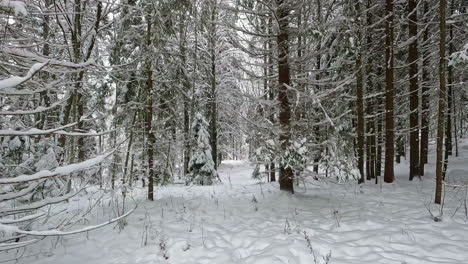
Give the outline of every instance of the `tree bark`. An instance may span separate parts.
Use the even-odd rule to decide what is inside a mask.
[[[271,77],[274,73],[273,53],[274,39],[272,40],[268,40],[269,47],[268,54],[269,74]],[[269,100],[274,102],[275,98],[275,84],[274,80],[270,79],[269,80]],[[271,162],[269,168],[270,166],[270,181],[275,183],[276,179],[276,172],[275,163]],[[268,32],[269,32],[268,36],[271,37],[273,34],[273,15],[271,12],[268,21]],[[271,111],[271,113],[269,117],[271,124],[275,124],[275,117],[273,111]]]
[[[425,172],[425,164],[427,164],[428,147],[429,135],[429,75],[429,52],[426,46],[423,53],[422,85],[421,96],[421,130],[420,153],[420,157],[419,166],[420,164],[419,172],[420,176],[423,176]],[[423,43],[428,43],[429,35],[429,26],[427,26],[424,32],[423,37]],[[429,8],[426,0],[424,6],[424,14],[427,14]]]
[[[356,74],[356,94],[357,98],[356,102],[357,120],[357,142],[358,166],[359,171],[360,175],[359,183],[364,183],[365,179],[364,166],[364,139],[365,135],[364,112],[364,90],[363,79],[364,75],[363,71],[362,54],[362,22],[361,9],[359,1],[355,1],[355,7],[357,15],[357,48],[357,52],[355,60]]]
[[[189,172],[190,150],[190,99],[186,96],[184,96],[183,109],[183,136],[184,140],[183,149],[183,172],[186,176]],[[186,34],[185,24],[186,17],[184,12],[181,16],[179,23],[179,36],[181,40],[179,49],[180,49],[182,63],[182,67],[180,71],[182,75],[182,81],[185,92],[189,94],[191,89],[190,84],[189,78],[187,74],[187,57]]]
[[[454,101],[453,92],[453,74],[454,68],[451,64],[447,66],[447,108],[445,132],[445,153],[444,157],[443,178],[445,180],[447,169],[448,164],[449,156],[451,156],[453,152],[452,122],[453,116],[452,110],[453,108],[453,99]],[[452,23],[447,24],[447,29],[449,36],[448,53],[449,55],[454,53],[453,38],[453,28]],[[452,0],[450,5],[449,12],[451,16],[453,13],[455,0]]]
[[[385,157],[384,180],[387,183],[391,183],[395,180],[394,173],[394,82],[394,58],[393,35],[393,0],[386,0],[385,33],[386,37],[385,48],[385,55],[386,96],[385,111],[386,109],[385,120]]]
[[[148,170],[148,190],[147,199],[153,201],[154,199],[154,148],[156,140],[155,136],[152,130],[153,110],[153,85],[152,72],[151,59],[147,53],[146,70],[147,79],[146,82],[146,87],[148,96],[146,102],[145,125],[147,137],[147,148]],[[148,51],[152,43],[151,40],[151,25],[152,21],[150,15],[147,15],[146,19],[147,19],[146,45]]]
[[[436,179],[435,202],[437,204],[442,204],[442,196],[443,180],[442,176],[443,162],[442,151],[443,153],[444,126],[444,122],[446,107],[446,61],[445,57],[446,55],[446,49],[445,45],[446,37],[446,0],[439,0],[439,28],[440,32],[439,49],[439,87],[438,110],[437,136],[436,169]]]
[[[410,83],[409,88],[410,112],[410,137],[409,141],[410,149],[410,161],[409,180],[413,180],[414,176],[419,176],[419,105],[418,64],[418,40],[417,42],[418,31],[417,4],[417,0],[408,0],[409,26],[409,39],[414,38],[413,39],[409,46],[408,55]]]
[[[367,180],[371,180],[372,178],[376,178],[375,170],[376,162],[376,141],[375,120],[374,116],[375,106],[375,98],[369,97],[366,102],[366,112],[367,116],[366,129],[367,136],[366,141],[366,172]],[[368,28],[366,35],[366,49],[371,50],[373,44],[372,37],[372,14],[370,10],[372,6],[372,0],[368,0],[366,8],[366,24]],[[372,94],[374,91],[373,71],[372,67],[373,61],[372,56],[367,56],[366,66],[366,70],[367,94]]]
[[[285,151],[290,147],[290,125],[291,111],[288,96],[288,86],[290,86],[289,44],[289,8],[284,0],[276,0],[277,6],[278,30],[277,40],[278,50],[278,73],[279,89],[278,100],[280,103],[280,110],[279,117],[281,130],[280,139],[282,150]],[[280,189],[294,193],[293,184],[293,172],[291,167],[281,164],[280,169]]]
[[[210,100],[210,124],[209,128],[210,132],[210,143],[212,151],[212,157],[214,164],[215,171],[217,169],[218,163],[217,156],[218,158],[218,148],[217,121],[218,116],[217,111],[217,105],[216,70],[216,14],[216,4],[217,6],[216,0],[212,0],[211,12],[210,47],[211,78],[210,83],[211,87]]]

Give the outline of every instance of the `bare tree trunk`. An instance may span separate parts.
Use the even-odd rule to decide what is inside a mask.
[[[278,100],[280,103],[280,110],[279,117],[281,130],[280,139],[283,151],[286,151],[290,145],[290,138],[291,128],[290,124],[291,112],[288,96],[288,86],[290,86],[289,44],[289,7],[284,0],[276,0],[277,6],[278,30],[277,40],[278,50],[278,73],[279,89]],[[294,193],[293,180],[293,172],[291,168],[281,164],[280,169],[280,189]]]
[[[457,104],[455,94],[455,92],[452,88],[452,91],[453,95],[452,95],[454,102],[453,101],[454,109],[453,107],[454,112],[453,115],[454,133],[455,151],[455,156],[457,157],[459,156],[458,145],[458,127],[457,122],[458,122],[457,118],[459,118],[457,111],[457,107],[456,106]]]
[[[427,47],[424,48],[423,57],[422,87],[421,96],[421,132],[420,151],[419,174],[422,176],[425,172],[425,164],[427,164],[428,147],[429,135],[429,75],[429,52]],[[428,43],[429,35],[429,30],[428,25],[424,31],[423,38],[423,43]],[[427,14],[428,10],[428,3],[426,0],[424,3],[424,14]]]
[[[322,53],[320,53],[322,48],[322,37],[318,36],[317,42],[317,46],[316,65],[316,72],[315,79],[317,82],[316,88],[318,93],[320,91],[320,87],[319,83],[321,76]],[[319,146],[316,152],[314,160],[313,170],[317,175],[319,171],[319,165],[321,153],[322,151],[321,146]],[[322,4],[321,0],[316,0],[316,14],[319,25],[322,25]],[[316,145],[320,145],[320,128],[317,124],[314,127],[314,134],[316,141]],[[317,116],[315,119],[316,123],[320,123],[320,120]]]
[[[385,119],[386,130],[385,137],[385,157],[384,180],[387,183],[391,183],[395,180],[394,173],[394,83],[393,85],[394,78],[393,73],[394,69],[394,58],[393,35],[393,0],[386,0],[385,29],[386,40],[385,47],[385,55],[386,95],[385,111],[386,109]]]
[[[218,149],[217,120],[218,116],[217,111],[217,101],[216,68],[216,41],[217,43],[216,34],[216,28],[217,4],[217,0],[212,0],[211,13],[210,43],[211,75],[210,86],[211,84],[210,103],[210,128],[209,126],[210,134],[210,143],[212,151],[212,157],[214,164],[214,168],[217,169],[218,163],[217,156],[218,158]]]
[[[419,95],[418,74],[419,76],[418,67],[418,39],[417,41],[418,33],[418,29],[417,22],[418,24],[417,11],[417,0],[408,0],[409,26],[409,39],[414,38],[409,46],[408,55],[410,83],[409,88],[410,112],[410,137],[409,141],[410,149],[410,161],[409,180],[413,180],[414,176],[419,176],[419,110]]]
[[[50,13],[49,7],[52,5],[51,0],[45,0],[45,4],[44,15],[42,25],[42,35],[43,41],[45,41],[42,53],[47,58],[50,54],[50,47],[48,41],[48,40],[50,33]],[[40,129],[44,129],[47,123],[47,112],[43,112],[39,114],[39,119],[38,128]],[[46,107],[50,107],[50,99],[48,93],[48,91],[44,91],[40,93],[40,104],[43,100],[44,102]],[[46,79],[49,78],[49,74],[45,74],[44,78]]]
[[[124,182],[125,184],[128,171],[128,165],[130,158],[130,157],[132,150],[134,134],[133,128],[135,125],[137,118],[137,111],[135,111],[133,115],[132,122],[131,121],[132,126],[129,137],[129,142],[128,142],[126,154],[124,166],[124,171],[122,179],[123,179],[123,184]],[[129,177],[129,182],[130,180],[131,182],[131,177]],[[130,185],[131,185],[131,183],[130,181]],[[131,169],[130,172],[131,174]]]
[[[367,117],[366,127],[367,139],[366,147],[367,151],[366,156],[366,170],[367,180],[371,180],[372,178],[376,178],[375,169],[376,171],[376,141],[375,120],[374,116],[375,106],[375,98],[369,97],[366,102],[366,111]],[[372,39],[372,14],[370,10],[372,6],[372,0],[368,0],[366,8],[366,23],[367,27],[366,40],[366,44],[367,50],[371,50],[373,42]],[[375,90],[374,85],[372,64],[373,64],[372,56],[367,56],[366,65],[366,75],[367,89],[366,94],[372,94]]]
[[[446,78],[446,58],[445,60],[446,52],[445,42],[446,40],[446,0],[439,0],[440,5],[439,8],[439,27],[440,31],[439,50],[439,88],[438,111],[437,136],[436,171],[436,179],[435,204],[441,204],[442,202],[443,174],[442,176],[443,163],[443,159],[442,154],[443,150],[444,130],[444,120],[446,108]]]
[[[363,80],[364,76],[362,58],[362,32],[361,34],[362,26],[362,18],[361,9],[359,1],[355,1],[355,10],[357,17],[356,21],[358,21],[357,30],[357,41],[358,49],[355,60],[356,74],[356,94],[357,98],[356,102],[357,118],[357,142],[358,166],[359,171],[360,175],[359,183],[364,183],[365,180],[364,175],[364,143],[365,136],[364,111],[364,85]]]
[[[183,148],[183,172],[185,176],[190,172],[188,172],[190,157],[190,100],[188,96],[184,96],[183,111],[183,137],[184,141]],[[179,23],[179,33],[181,41],[180,46],[180,50],[182,63],[182,67],[181,71],[184,90],[185,93],[190,93],[190,82],[187,73],[187,58],[186,35],[186,30],[184,24],[186,19],[185,12],[181,17]]]
[[[382,176],[382,147],[384,143],[383,140],[384,136],[383,135],[383,119],[382,115],[383,113],[379,110],[380,113],[378,117],[376,123],[377,123],[377,127],[376,148],[376,160],[375,171],[376,179]],[[382,99],[378,99],[378,107],[379,109],[383,109],[383,101]]]
[[[454,85],[453,75],[454,67],[451,65],[447,65],[447,89],[448,87],[447,96],[447,108],[445,132],[445,153],[444,157],[443,178],[445,180],[448,164],[449,156],[453,155],[453,148],[452,125],[452,120],[454,116],[452,112],[453,108],[453,99],[454,101],[453,92],[453,83]],[[449,48],[448,53],[449,55],[454,53],[453,38],[453,27],[452,23],[447,24],[447,28],[449,35]],[[450,6],[450,15],[454,14],[453,13],[455,1],[452,0]]]
[[[146,69],[147,78],[146,83],[146,87],[148,96],[146,104],[145,122],[145,126],[147,135],[147,148],[148,170],[148,200],[154,200],[154,161],[154,148],[156,139],[153,130],[152,132],[153,109],[153,96],[154,98],[153,90],[152,69],[151,62],[151,58],[149,58],[149,54],[147,54]],[[147,30],[146,43],[148,51],[152,43],[151,40],[151,16],[147,14]]]
[[[269,74],[271,77],[274,73],[273,54],[273,52],[274,40],[268,40],[269,47],[268,54]],[[275,88],[276,84],[275,84],[274,80],[270,79],[269,82],[269,100],[274,101],[275,99]],[[276,172],[275,163],[271,162],[269,168],[270,166],[270,181],[275,182],[276,180]],[[273,36],[273,17],[272,19],[273,14],[271,12],[270,15],[268,22],[268,28],[269,36]],[[275,125],[275,120],[274,113],[272,112],[269,117],[270,122]]]

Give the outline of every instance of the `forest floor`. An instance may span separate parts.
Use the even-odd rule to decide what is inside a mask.
[[[447,188],[441,221],[436,222],[431,214],[439,217],[441,209],[433,204],[434,186],[434,154],[432,150],[429,164],[426,168],[427,176],[408,182],[406,161],[396,167],[397,183],[380,185],[369,181],[361,187],[354,183],[308,180],[305,186],[302,182],[294,195],[280,191],[276,183],[260,183],[251,179],[252,165],[242,161],[226,161],[221,165],[220,172],[223,184],[212,186],[194,186],[176,185],[156,188],[156,201],[152,202],[144,200],[144,189],[134,189],[134,199],[127,202],[128,209],[138,203],[136,211],[128,217],[127,224],[122,230],[115,224],[84,234],[45,239],[27,250],[16,250],[0,255],[0,262],[15,258],[18,263],[40,264],[53,263],[61,264],[148,263],[251,263],[259,264],[288,263],[371,264],[382,263],[389,264],[468,263],[468,221],[466,209],[467,188]],[[448,176],[452,180],[468,180],[468,139],[460,147],[460,157],[451,157]],[[101,222],[113,217],[115,202],[102,200],[99,204],[98,212],[90,217],[89,222]],[[80,203],[89,198],[90,193],[72,201],[68,206],[80,207]]]

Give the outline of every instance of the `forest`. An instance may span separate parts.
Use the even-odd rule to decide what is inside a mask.
[[[238,263],[389,264],[468,263],[468,0],[5,0],[0,0],[0,263],[44,264],[49,263]]]

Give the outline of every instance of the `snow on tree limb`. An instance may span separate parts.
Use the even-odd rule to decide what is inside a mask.
[[[54,103],[48,107],[44,107],[40,106],[33,110],[25,110],[7,111],[0,111],[0,115],[27,115],[40,113],[54,108],[58,106],[67,101],[68,98],[66,98],[62,100]]]
[[[16,96],[31,95],[45,91],[50,90],[47,88],[43,88],[35,90],[29,90],[25,89],[20,90],[9,88],[5,89],[0,89],[0,95]]]
[[[81,63],[75,63],[53,59],[50,59],[29,51],[21,49],[15,48],[10,48],[6,47],[1,49],[2,52],[7,54],[30,59],[39,62],[44,62],[49,61],[49,65],[56,66],[60,66],[70,68],[82,68],[90,66],[95,64],[95,63],[94,59],[91,59],[85,62]]]
[[[56,177],[68,175],[72,173],[86,170],[90,168],[103,162],[106,158],[114,153],[116,149],[103,154],[79,163],[71,164],[59,167],[58,167],[52,171],[48,170],[43,170],[38,172],[31,175],[21,175],[16,177],[10,178],[0,178],[0,184],[12,184],[29,182],[38,180],[46,178]]]
[[[0,6],[6,7],[9,8],[13,8],[14,10],[15,15],[21,14],[23,15],[27,15],[27,11],[25,5],[25,3],[21,1],[5,0],[1,0],[0,2]]]
[[[135,211],[137,207],[120,216],[98,225],[90,226],[81,229],[69,231],[62,231],[54,229],[50,230],[38,231],[32,231],[22,230],[15,226],[11,226],[0,224],[0,231],[7,233],[15,233],[28,235],[35,236],[60,236],[76,234],[85,232],[100,228],[118,221],[126,217]]]
[[[99,136],[108,134],[113,132],[116,130],[111,130],[100,132],[95,133],[93,132],[89,133],[75,132],[67,132],[62,129],[67,128],[76,125],[76,123],[73,123],[68,125],[57,128],[46,130],[41,130],[36,128],[32,128],[25,131],[19,131],[11,129],[8,129],[0,130],[0,136],[30,136],[47,135],[54,134],[58,135],[77,136]]]
[[[52,133],[55,134],[61,135],[74,136],[99,136],[106,135],[112,133],[116,131],[114,128],[113,130],[103,131],[104,132],[89,133],[75,132],[59,131]]]
[[[33,128],[23,131],[19,131],[11,129],[8,129],[0,130],[0,136],[29,136],[46,135],[53,134],[59,131],[62,131],[63,129],[71,127],[77,124],[76,122],[74,123],[68,124],[60,127],[46,130],[36,129],[38,128]]]
[[[32,66],[26,75],[22,77],[18,76],[14,76],[6,79],[0,80],[0,90],[11,88],[15,88],[15,87],[24,83],[31,79],[34,75],[46,66],[49,62],[49,60],[46,61],[41,63],[37,63]]]
[[[17,192],[11,192],[4,194],[0,195],[0,202],[1,202],[18,198],[26,195],[34,190],[41,184],[45,181],[43,180],[33,183],[29,184],[29,186]]]
[[[48,205],[57,204],[69,199],[75,196],[79,193],[80,193],[82,189],[81,189],[76,192],[72,192],[67,194],[34,202],[26,205],[13,208],[6,208],[1,210],[0,212],[0,216],[3,217],[9,215],[21,213],[24,213],[25,211],[29,211],[37,209],[44,207]]]
[[[34,220],[43,216],[47,214],[43,213],[36,213],[38,214],[29,215],[21,218],[15,219],[2,219],[0,220],[0,224],[14,224],[29,221]]]
[[[30,240],[21,242],[5,243],[1,243],[0,246],[0,251],[5,251],[10,250],[27,246],[35,243],[41,240],[42,239],[32,239]]]

